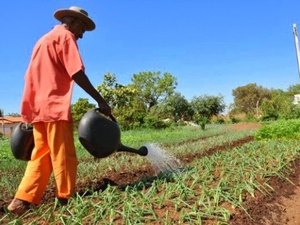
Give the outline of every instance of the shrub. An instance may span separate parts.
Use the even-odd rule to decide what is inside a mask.
[[[145,127],[159,129],[166,128],[170,126],[171,124],[172,123],[165,122],[161,120],[161,119],[154,115],[149,114],[149,115],[146,116],[144,120],[145,122]]]
[[[300,136],[300,120],[296,119],[292,119],[290,120],[280,120],[273,122],[269,123],[265,125],[255,133],[255,137],[257,140],[268,139],[298,139]]]

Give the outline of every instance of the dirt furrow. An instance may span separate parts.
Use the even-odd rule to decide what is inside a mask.
[[[209,156],[215,154],[215,153],[241,146],[254,140],[254,137],[252,136],[246,136],[246,137],[226,143],[225,144],[212,147],[202,152],[187,154],[189,155],[181,155],[179,156],[180,160],[186,163],[189,163],[195,159],[200,158],[207,156]]]
[[[155,174],[150,164],[144,166],[137,170],[132,171],[128,171],[122,170],[122,172],[116,171],[111,171],[107,172],[105,177],[99,177],[96,179],[82,183],[79,182],[77,185],[77,191],[80,195],[84,194],[86,195],[96,191],[104,191],[109,185],[113,186],[117,186],[118,188],[123,189],[127,186],[132,186],[141,181],[146,181],[147,185],[150,185],[152,181],[159,178]],[[231,149],[237,147],[241,146],[254,140],[253,136],[249,136],[221,145],[215,146],[199,153],[182,155],[177,157],[185,164],[187,164],[194,160],[202,157],[209,156],[221,151],[226,151]],[[54,188],[50,188],[46,193],[43,199],[45,203],[54,198]]]

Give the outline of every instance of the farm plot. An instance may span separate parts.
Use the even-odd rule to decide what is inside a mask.
[[[181,161],[181,167],[174,171],[166,171],[157,175],[146,158],[129,154],[117,153],[105,159],[95,160],[82,149],[80,145],[77,145],[80,163],[78,178],[78,193],[67,206],[59,207],[54,200],[53,180],[44,197],[43,203],[39,208],[34,208],[19,219],[6,213],[5,206],[11,199],[23,173],[24,163],[16,162],[8,157],[1,161],[0,201],[2,208],[0,218],[0,223],[49,224],[228,224],[237,213],[245,212],[245,204],[249,199],[254,198],[260,193],[266,196],[273,192],[270,182],[274,177],[285,179],[290,169],[291,162],[295,161],[299,152],[299,140],[285,140],[255,141],[253,135],[257,127],[249,126],[245,130],[245,123],[242,128],[237,126],[233,129],[226,125],[209,127],[204,132],[199,129],[191,128],[180,128],[159,133],[155,132],[150,135],[151,131],[129,134],[124,134],[123,142],[135,146],[148,142],[159,142],[161,147]],[[133,136],[146,138],[137,141]]]

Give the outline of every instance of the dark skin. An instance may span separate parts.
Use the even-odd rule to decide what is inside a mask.
[[[77,41],[79,38],[83,38],[83,34],[84,34],[86,30],[84,22],[80,21],[82,20],[76,19],[68,26],[68,28],[75,36]]]
[[[100,112],[110,117],[112,112],[110,107],[104,99],[100,94],[94,87],[84,72],[84,71],[80,70],[75,74],[72,77],[75,82],[86,92],[97,102]],[[85,31],[85,23],[78,19],[75,19],[71,24],[67,25],[65,25],[75,36],[77,41],[80,38],[82,38]]]
[[[90,82],[88,78],[82,70],[80,70],[80,71],[73,75],[73,80],[84,90],[98,103],[99,111],[108,116],[111,116],[111,109],[110,107],[99,93],[93,86]]]

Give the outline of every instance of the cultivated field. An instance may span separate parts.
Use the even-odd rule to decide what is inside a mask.
[[[160,131],[148,130],[122,132],[122,143],[134,147],[138,147],[146,143],[156,143],[170,155],[175,156],[181,163],[176,170],[157,173],[147,158],[127,153],[116,153],[104,159],[94,159],[77,141],[76,146],[80,163],[78,172],[77,193],[67,206],[59,206],[54,197],[54,184],[52,180],[44,197],[43,202],[39,207],[33,208],[21,217],[18,218],[6,212],[6,207],[12,198],[23,174],[26,163],[14,159],[10,153],[8,140],[1,140],[0,149],[0,224],[171,224],[260,224],[265,224],[264,220],[270,221],[272,217],[265,216],[268,212],[256,210],[254,205],[263,204],[261,200],[267,196],[272,196],[277,189],[277,183],[291,184],[289,177],[299,156],[300,149],[297,131],[293,131],[292,136],[284,137],[272,133],[271,137],[265,136],[270,130],[256,134],[261,125],[253,123],[244,123],[232,125],[209,125],[205,131],[195,127],[175,127]],[[256,140],[254,136],[263,138]],[[255,218],[260,221],[254,223]]]

